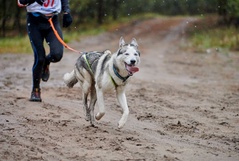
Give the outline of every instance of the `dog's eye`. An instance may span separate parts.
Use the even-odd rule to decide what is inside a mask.
[[[136,53],[133,55],[138,56],[138,54]]]
[[[126,53],[124,54],[128,56],[129,54],[130,53]]]

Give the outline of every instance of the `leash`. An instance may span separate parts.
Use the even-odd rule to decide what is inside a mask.
[[[74,49],[67,45],[62,39],[59,35],[53,24],[52,19],[52,18],[51,16],[48,20],[50,24],[50,25],[52,28],[55,35],[61,44],[66,48],[72,51],[77,53],[81,53],[81,52]]]

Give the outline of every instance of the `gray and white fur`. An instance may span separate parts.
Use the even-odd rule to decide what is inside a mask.
[[[70,73],[66,73],[63,78],[66,85],[71,89],[78,81],[82,89],[83,99],[83,108],[86,116],[86,120],[90,122],[93,127],[95,120],[99,120],[105,115],[104,92],[111,90],[116,90],[116,95],[119,103],[122,108],[123,112],[122,116],[118,123],[118,128],[122,128],[126,122],[128,117],[129,113],[125,92],[126,85],[133,74],[138,71],[138,66],[140,62],[140,53],[138,49],[138,44],[135,38],[133,38],[130,44],[126,44],[122,36],[119,41],[119,49],[113,54],[108,50],[101,52],[93,51],[95,52],[86,52],[81,55],[78,59],[72,72]],[[97,100],[99,111],[94,117],[94,108]],[[90,94],[90,100],[88,106],[88,97]]]

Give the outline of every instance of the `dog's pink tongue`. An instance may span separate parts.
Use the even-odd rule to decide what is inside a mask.
[[[140,71],[139,70],[139,68],[135,66],[127,66],[128,70],[133,73]]]

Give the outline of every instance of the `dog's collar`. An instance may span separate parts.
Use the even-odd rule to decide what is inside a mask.
[[[124,82],[132,75],[125,76],[127,77],[122,77],[118,72],[115,65],[113,63],[113,70],[116,76]]]

